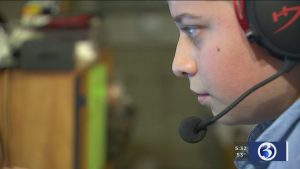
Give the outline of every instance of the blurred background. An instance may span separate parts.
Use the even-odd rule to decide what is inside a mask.
[[[0,1],[0,128],[0,163],[2,168],[47,169],[225,169],[234,168],[233,161],[236,155],[234,151],[236,143],[245,141],[250,127],[238,126],[226,126],[219,124],[210,127],[206,137],[201,143],[189,144],[182,141],[178,134],[178,126],[182,119],[193,115],[205,118],[212,116],[209,111],[199,105],[189,89],[188,79],[178,78],[172,74],[171,67],[178,37],[178,31],[169,14],[167,3],[163,1]]]

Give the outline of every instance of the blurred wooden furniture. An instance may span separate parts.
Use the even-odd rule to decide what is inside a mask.
[[[2,140],[4,152],[1,161],[6,166],[11,167],[16,166],[31,169],[73,169],[74,147],[74,141],[75,135],[74,129],[75,99],[75,83],[76,73],[71,71],[69,72],[35,72],[16,70],[0,70],[0,131],[2,136]]]

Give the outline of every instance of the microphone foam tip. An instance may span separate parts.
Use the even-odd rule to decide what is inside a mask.
[[[182,121],[179,127],[179,133],[182,139],[187,142],[190,143],[196,143],[200,141],[205,137],[206,133],[206,128],[202,129],[201,128],[199,132],[195,131],[197,130],[197,126],[202,123],[203,120],[201,118],[194,116],[186,118]]]

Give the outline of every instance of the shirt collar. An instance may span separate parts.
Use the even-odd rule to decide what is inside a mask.
[[[300,120],[300,99],[298,99],[283,113],[275,120],[265,122],[257,125],[250,133],[248,139],[248,141],[279,141],[284,140],[287,134],[289,134],[290,129],[292,125]]]

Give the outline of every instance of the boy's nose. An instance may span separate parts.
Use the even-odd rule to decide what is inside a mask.
[[[189,44],[185,44],[184,42],[179,40],[177,46],[173,62],[172,66],[172,70],[175,75],[178,76],[182,77],[183,76],[187,76],[189,77],[195,75],[197,71],[197,64],[195,58],[192,57],[191,52],[192,49],[189,46]]]

